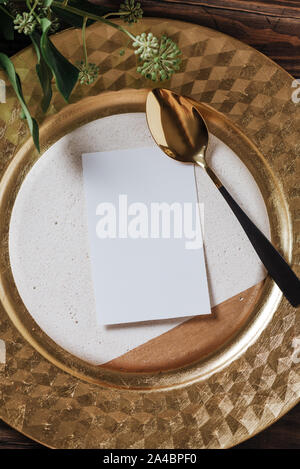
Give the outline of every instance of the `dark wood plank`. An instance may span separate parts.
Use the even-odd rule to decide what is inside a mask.
[[[40,449],[45,447],[42,446],[13,429],[1,420],[0,421],[0,450],[3,449]]]
[[[261,14],[273,15],[285,17],[292,16],[299,14],[300,8],[299,1],[297,0],[292,1],[286,0],[277,1],[273,0],[232,0],[161,0],[162,3],[177,3],[183,5],[208,6],[211,8],[222,8],[234,11],[255,12]],[[142,1],[143,5],[146,2]],[[104,3],[108,3],[105,0]]]
[[[230,35],[247,43],[269,56],[294,76],[300,77],[300,0],[283,0],[279,1],[269,0],[252,1],[240,0],[184,0],[141,0],[146,15],[168,17],[189,21],[215,29]],[[269,428],[247,441],[237,446],[236,449],[300,449],[300,404]],[[0,420],[0,449],[37,449],[41,446],[12,429]],[[0,50],[10,55],[22,49],[26,44],[23,38],[16,36],[16,40],[12,42],[0,41]],[[98,3],[103,3],[114,8],[118,7],[120,0],[98,0]]]
[[[254,1],[238,0],[142,0],[142,5],[146,16],[169,17],[189,21],[218,30],[245,42],[268,56],[284,68],[295,77],[300,77],[300,0],[283,0],[279,1],[267,0]],[[0,50],[11,55],[27,45],[26,38],[17,35],[14,42],[0,40]],[[92,3],[104,4],[114,9],[118,9],[121,0],[91,0]]]
[[[249,2],[245,0],[187,0],[183,1],[177,0],[142,0],[142,6],[147,16],[168,17],[189,21],[212,28],[232,36],[250,45],[268,56],[296,77],[300,77],[300,1],[274,1],[266,0]],[[90,0],[94,3],[106,4],[114,9],[118,7],[119,0]]]
[[[300,449],[300,404],[299,404],[278,421],[265,430],[248,440],[235,447],[235,449]]]
[[[279,1],[273,0],[258,0],[256,1],[242,0],[177,0],[140,0],[143,8],[148,7],[150,3],[165,4],[176,4],[181,5],[185,10],[187,6],[201,7],[205,7],[230,10],[234,12],[238,11],[249,12],[254,12],[259,14],[263,14],[271,16],[292,17],[298,17],[299,19],[300,5],[299,0],[283,0]],[[88,0],[92,3],[97,3],[109,6],[112,5],[116,10],[120,2],[117,0]]]

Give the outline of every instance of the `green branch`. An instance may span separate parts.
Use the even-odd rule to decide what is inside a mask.
[[[0,10],[1,10],[7,15],[11,18],[14,19],[14,16],[9,13],[1,4],[0,6]]]
[[[72,5],[66,0],[46,0],[42,3],[38,0],[26,0],[27,10],[14,15],[4,7],[4,0],[0,0],[0,28],[2,33],[8,39],[13,39],[14,28],[19,33],[29,35],[33,43],[37,56],[36,71],[43,91],[42,108],[45,113],[48,109],[52,96],[52,78],[55,78],[57,88],[67,102],[72,91],[77,82],[84,85],[91,85],[98,77],[100,70],[98,64],[88,62],[86,27],[95,22],[100,22],[125,34],[131,42],[138,60],[137,72],[147,79],[158,81],[169,79],[175,71],[179,69],[181,53],[176,43],[165,35],[159,38],[155,37],[151,32],[134,35],[123,26],[107,19],[111,17],[121,17],[128,24],[137,22],[142,16],[143,12],[139,1],[131,0],[124,0],[118,12],[109,12],[108,7],[94,6],[85,1],[73,0]],[[55,16],[77,28],[81,28],[84,59],[77,63],[77,67],[72,64],[56,48],[49,37]],[[39,151],[39,133],[38,124],[30,114],[25,103],[19,78],[12,63],[6,55],[0,53],[0,67],[5,70],[20,102],[36,147]]]
[[[94,14],[68,5],[64,5],[57,1],[52,1],[52,5],[57,8],[75,14],[84,18],[90,19],[95,21],[99,21],[112,27],[124,33],[129,36],[132,40],[135,40],[135,36],[133,35],[125,28],[110,21],[103,17]]]
[[[84,54],[85,64],[87,67],[88,61],[87,51],[86,40],[86,29],[87,17],[85,17],[83,21],[82,30],[82,36],[83,46]]]
[[[110,12],[102,16],[103,19],[105,19],[112,16],[119,16],[117,17],[124,16],[128,16],[128,12],[124,12],[118,11],[120,12]]]

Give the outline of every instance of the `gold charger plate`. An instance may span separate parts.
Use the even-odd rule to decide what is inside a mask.
[[[22,181],[38,157],[28,136],[26,124],[19,119],[19,106],[9,85],[7,91],[7,104],[0,108],[1,141],[0,224],[1,255],[0,260],[0,338],[6,344],[6,360],[0,367],[0,417],[19,431],[50,447],[61,448],[218,448],[232,446],[250,437],[276,420],[298,402],[300,389],[299,366],[294,358],[293,340],[300,336],[300,328],[295,309],[290,306],[270,279],[247,299],[247,313],[237,332],[232,330],[226,341],[223,336],[216,350],[205,349],[202,354],[161,373],[154,371],[124,371],[112,366],[98,367],[87,364],[61,349],[34,323],[17,292],[9,262],[8,242],[9,220],[14,201]],[[300,109],[292,100],[292,78],[283,70],[261,54],[236,40],[207,28],[171,20],[145,19],[138,28],[147,29],[158,35],[165,32],[178,41],[183,53],[182,69],[165,86],[201,101],[212,131],[230,145],[243,160],[255,178],[264,197],[270,220],[272,239],[299,275],[299,247],[300,235],[299,191],[296,174],[299,163]],[[34,53],[30,47],[13,58],[24,85],[24,95],[32,111],[42,123],[41,134],[42,152],[56,140],[78,126],[97,118],[116,113],[143,111],[147,87],[154,86],[135,74],[136,58],[130,50],[121,57],[119,51],[124,36],[106,26],[97,24],[88,29],[87,39],[91,60],[100,66],[102,75],[92,87],[77,86],[72,96],[72,105],[66,106],[56,91],[48,117],[43,117],[38,110],[40,90],[34,71]],[[81,38],[79,30],[68,30],[56,35],[53,42],[74,62],[81,58]]]

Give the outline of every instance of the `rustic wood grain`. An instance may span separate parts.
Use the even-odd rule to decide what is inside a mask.
[[[0,450],[3,449],[40,449],[44,447],[36,443],[10,427],[0,419]]]
[[[167,17],[189,21],[212,28],[230,35],[252,46],[271,58],[295,77],[300,77],[300,0],[291,1],[283,0],[279,1],[265,0],[258,1],[234,0],[187,0],[183,1],[177,0],[141,0],[142,5],[146,16]],[[17,35],[14,42],[0,40],[0,50],[10,56],[30,43],[26,38]],[[117,9],[121,0],[89,0],[93,3],[105,4],[113,9]]]
[[[268,56],[280,65],[295,77],[300,77],[300,1],[269,1],[223,0],[208,0],[204,1],[194,0],[142,0],[142,6],[146,15],[160,17],[168,17],[192,22],[221,31],[250,45]],[[94,3],[106,4],[114,9],[118,7],[119,0],[90,0]]]
[[[300,403],[296,407],[267,429],[241,444],[235,447],[235,449],[300,449]]]
[[[146,15],[151,16],[171,17],[200,24],[221,31],[247,43],[268,56],[296,77],[300,77],[300,0],[289,1],[283,0],[279,1],[265,0],[258,1],[234,0],[208,0],[204,1],[194,0],[142,0],[142,5]],[[300,449],[300,405],[298,405],[269,428],[247,441],[237,446],[236,449]],[[40,449],[41,446],[27,438],[4,423],[0,420],[0,449]],[[0,41],[0,50],[10,55],[16,53],[28,44],[23,39],[16,37],[15,42]],[[98,0],[98,3],[104,3],[114,8],[120,4],[119,0],[106,1]]]

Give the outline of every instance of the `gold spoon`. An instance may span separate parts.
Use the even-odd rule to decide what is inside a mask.
[[[297,307],[300,303],[300,281],[287,263],[266,237],[247,216],[231,196],[209,166],[205,158],[209,135],[205,122],[198,110],[196,100],[178,95],[170,90],[164,89],[154,89],[147,95],[146,110],[147,121],[151,133],[158,146],[170,157],[184,163],[190,163],[199,165],[205,170],[221,193],[236,216],[257,253],[270,275],[293,306]]]

